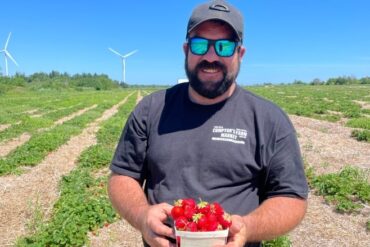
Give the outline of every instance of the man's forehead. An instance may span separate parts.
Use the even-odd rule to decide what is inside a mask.
[[[224,34],[230,35],[234,35],[235,33],[232,27],[227,23],[220,20],[209,20],[204,22],[203,22],[195,27],[190,33],[189,36],[199,35],[200,33],[207,32],[213,32],[218,31],[216,32],[221,32]]]

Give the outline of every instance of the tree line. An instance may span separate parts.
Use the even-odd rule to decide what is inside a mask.
[[[321,80],[317,78],[313,80],[310,82],[305,82],[300,80],[296,80],[291,84],[301,84],[320,85],[345,85],[364,84],[370,84],[370,77],[357,78],[353,76],[339,76],[341,77],[330,78],[327,80]]]
[[[34,73],[28,76],[18,73],[11,77],[0,77],[0,91],[7,91],[15,87],[27,87],[34,90],[43,89],[54,89],[58,90],[65,89],[72,89],[81,90],[86,89],[105,90],[109,90],[121,87],[128,87],[128,85],[111,79],[105,74],[95,74],[87,73],[77,74],[71,75],[67,73],[61,73],[57,71],[51,71],[50,73],[40,72]]]

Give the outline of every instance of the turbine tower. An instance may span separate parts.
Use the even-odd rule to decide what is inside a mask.
[[[126,82],[125,78],[126,74],[126,58],[132,55],[138,51],[139,50],[135,50],[130,52],[125,55],[123,55],[116,51],[111,48],[109,48],[110,51],[119,56],[122,60],[122,82],[124,83]]]
[[[7,48],[9,41],[10,40],[11,32],[10,32],[8,36],[7,40],[4,47],[0,52],[3,52],[4,53],[5,63],[5,76],[8,76],[8,59],[7,61],[8,57],[16,66],[18,66],[17,62],[15,60],[8,51]]]

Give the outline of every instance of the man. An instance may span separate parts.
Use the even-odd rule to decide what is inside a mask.
[[[302,219],[306,210],[306,199],[308,191],[298,144],[294,129],[286,114],[275,105],[243,89],[236,84],[236,80],[245,49],[242,45],[243,39],[243,19],[239,11],[224,1],[213,1],[196,7],[189,20],[186,36],[187,40],[183,47],[185,54],[185,67],[189,82],[177,85],[169,89],[153,93],[142,100],[131,114],[124,129],[111,165],[112,175],[109,181],[109,194],[114,207],[131,225],[140,230],[148,246],[173,246],[174,233],[168,222],[173,201],[180,198],[200,198],[205,201],[218,202],[233,216],[227,246],[259,246],[262,240],[271,239],[286,233],[295,227]]]

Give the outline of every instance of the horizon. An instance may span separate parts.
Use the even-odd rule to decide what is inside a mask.
[[[184,68],[184,54],[182,50],[187,22],[193,8],[200,1],[172,2],[125,3],[118,1],[107,1],[103,3],[95,1],[68,1],[53,3],[31,0],[26,2],[15,0],[3,3],[4,10],[0,18],[0,49],[2,50],[9,33],[12,33],[7,49],[20,66],[15,66],[12,61],[8,61],[9,72],[11,76],[18,72],[27,76],[39,72],[48,73],[52,71],[65,72],[71,75],[87,73],[105,74],[113,80],[121,81],[122,69],[120,58],[107,49],[110,48],[124,55],[136,49],[140,51],[126,59],[126,83],[130,85],[175,85],[178,79],[186,78]],[[301,2],[290,0],[275,2],[265,0],[253,1],[234,0],[229,2],[242,11],[245,20],[244,41],[247,51],[242,63],[237,81],[241,85],[292,83],[296,80],[309,82],[317,78],[324,81],[330,78],[345,76],[352,76],[358,78],[369,76],[370,66],[370,34],[368,30],[370,21],[367,17],[367,11],[370,7],[370,2],[363,0],[347,1],[337,0]],[[0,56],[0,73],[5,74],[4,57]]]

